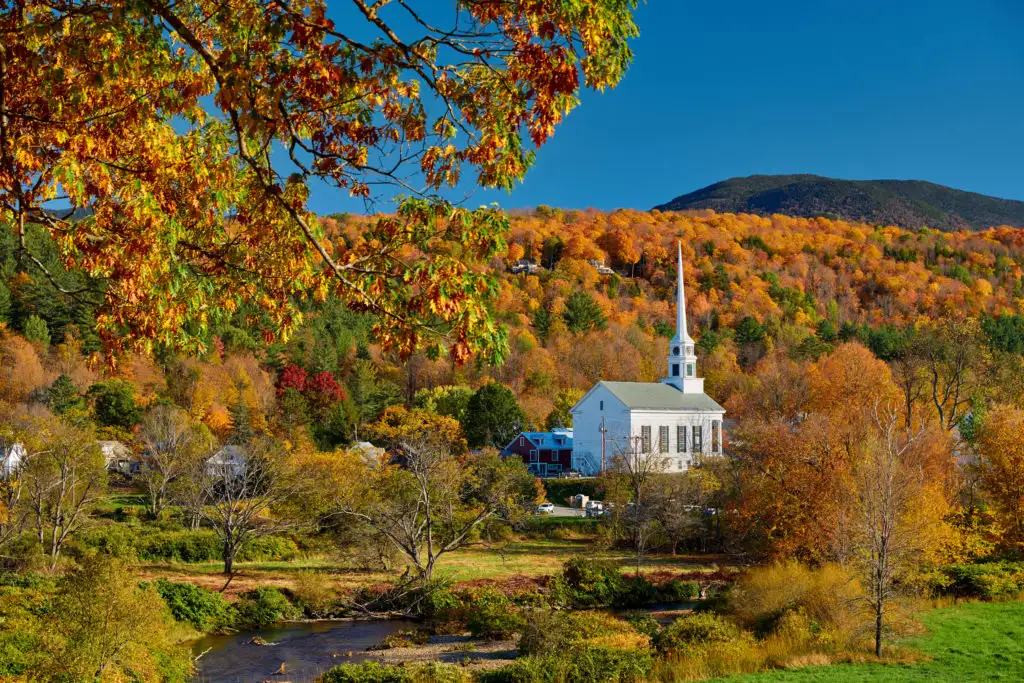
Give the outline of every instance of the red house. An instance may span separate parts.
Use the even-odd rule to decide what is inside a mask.
[[[554,476],[572,468],[573,429],[556,429],[549,432],[522,432],[516,437],[502,450],[501,454],[507,456],[518,455],[527,464],[530,471],[540,476]]]

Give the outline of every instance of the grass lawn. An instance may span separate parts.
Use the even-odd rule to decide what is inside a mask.
[[[911,664],[845,664],[784,671],[776,671],[727,678],[730,683],[816,682],[849,683],[864,681],[892,681],[898,683],[961,683],[967,681],[1024,681],[1024,601],[1000,603],[968,603],[953,607],[937,609],[924,614],[921,619],[928,633],[905,642],[928,656],[922,661]]]
[[[470,581],[482,579],[506,579],[517,575],[534,576],[552,575],[560,572],[564,561],[576,555],[612,560],[621,563],[625,571],[632,569],[634,560],[627,552],[596,549],[590,540],[524,540],[510,543],[501,548],[477,546],[466,548],[442,557],[437,570],[438,575],[458,581]],[[346,569],[330,558],[304,558],[291,561],[267,562],[235,562],[236,575],[230,585],[229,594],[261,586],[292,587],[298,572],[313,571],[329,575],[337,589],[347,589],[391,581],[402,572],[369,572]],[[147,580],[163,577],[175,581],[186,581],[219,591],[225,582],[220,561],[199,563],[153,563],[142,566],[142,577]],[[649,555],[641,561],[641,572],[695,570],[712,567],[716,558],[705,556],[689,556]]]

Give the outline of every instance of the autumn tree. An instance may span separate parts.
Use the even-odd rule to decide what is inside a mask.
[[[550,430],[556,428],[571,428],[573,424],[572,416],[570,410],[583,396],[584,391],[577,389],[568,388],[560,391],[556,397],[554,407],[545,420],[545,427]]]
[[[660,453],[667,452],[668,445],[657,439],[651,440],[650,435],[634,434],[623,444],[615,444],[610,467],[607,473],[606,489],[612,494],[608,496],[616,503],[616,522],[634,550],[635,572],[639,575],[641,558],[648,548],[649,543],[658,526],[654,493],[656,480],[668,470],[668,459]]]
[[[108,348],[150,348],[154,342],[191,349],[201,349],[208,327],[248,304],[261,327],[287,335],[302,318],[297,299],[308,294],[322,301],[331,292],[353,308],[375,313],[377,338],[405,356],[421,345],[446,346],[458,362],[476,350],[500,357],[505,337],[487,309],[495,290],[494,278],[475,267],[503,251],[507,222],[494,208],[468,210],[439,199],[439,191],[470,176],[482,187],[510,188],[522,179],[556,126],[579,101],[580,89],[615,86],[632,59],[627,40],[637,35],[632,0],[454,4],[356,1],[330,11],[323,0],[247,0],[225,12],[200,0],[82,3],[64,0],[54,3],[29,2],[0,10],[0,223],[10,227],[34,277],[58,282],[25,235],[39,221],[58,246],[60,259],[84,271],[93,280],[83,290],[61,285],[60,292],[104,304],[97,326]],[[353,241],[338,239],[306,207],[312,186],[325,184],[367,199],[381,183],[407,194],[396,213],[373,220]],[[72,211],[44,212],[55,199],[90,212],[75,222]]]
[[[196,513],[206,521],[217,535],[221,543],[224,575],[233,576],[236,555],[254,540],[295,527],[302,520],[291,512],[313,482],[278,443],[267,437],[259,437],[221,454],[228,457],[205,459],[193,466],[187,476],[192,479],[184,493],[194,495]]]
[[[863,568],[874,618],[875,655],[881,657],[888,610],[901,580],[924,563],[933,559],[944,540],[944,519],[948,511],[943,479],[935,466],[942,467],[941,440],[924,430],[912,432],[905,429],[903,416],[891,405],[877,405],[871,414],[872,432],[865,444],[865,452],[852,469],[852,497],[854,509],[850,530],[855,551],[855,562]],[[938,458],[933,457],[938,446]]]
[[[53,570],[67,542],[85,526],[93,504],[105,493],[106,485],[105,459],[91,430],[81,429],[60,420],[42,418],[34,421],[36,431],[31,440],[26,440],[26,449],[30,454],[21,475],[25,489],[22,495],[22,504],[27,505],[37,540]]]
[[[335,481],[337,488],[332,494],[334,517],[343,523],[350,519],[368,526],[387,539],[402,554],[413,570],[413,583],[418,586],[431,583],[439,558],[470,543],[472,532],[488,521],[498,519],[514,522],[535,509],[539,497],[536,480],[519,458],[501,458],[493,449],[459,458],[453,455],[435,435],[423,432],[399,440],[402,465],[382,465],[351,454],[337,462],[335,477],[318,476],[319,482]]]
[[[187,631],[176,624],[167,606],[152,585],[140,585],[133,569],[121,560],[96,556],[62,578],[50,609],[44,610],[38,620],[33,620],[29,632],[39,638],[30,667],[30,673],[44,680],[89,680],[100,681],[184,679],[192,672],[191,654],[182,639],[187,637]]]
[[[139,428],[139,438],[142,444],[142,470],[139,477],[147,490],[147,509],[154,518],[159,518],[169,501],[171,484],[175,479],[187,475],[199,458],[211,455],[215,446],[212,437],[206,429],[192,422],[183,410],[169,405],[158,405],[149,411],[143,419]]]
[[[1003,542],[1010,549],[1020,549],[1024,544],[1024,442],[1021,437],[1024,426],[1024,410],[1008,406],[1000,406],[987,415],[983,424],[978,444],[980,459],[980,481],[983,494],[992,504],[996,512],[998,522],[1003,529]]]

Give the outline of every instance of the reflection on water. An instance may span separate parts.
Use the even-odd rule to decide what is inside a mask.
[[[378,620],[374,621],[334,621],[288,624],[243,633],[204,637],[192,646],[195,655],[205,652],[198,662],[198,675],[195,680],[207,683],[256,683],[267,680],[299,682],[309,682],[328,669],[341,663],[362,661],[367,657],[362,651],[396,630],[411,628],[412,622],[400,620]],[[251,642],[256,637],[273,645],[257,645]],[[283,675],[278,674],[283,663],[285,667]]]

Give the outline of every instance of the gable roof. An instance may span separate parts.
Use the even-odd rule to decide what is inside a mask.
[[[520,437],[524,437],[530,441],[535,448],[545,450],[561,450],[572,449],[573,445],[573,430],[570,428],[558,428],[545,432],[522,432],[515,437],[503,450],[503,452],[510,450],[515,443]]]
[[[675,410],[701,412],[726,412],[723,407],[705,394],[687,394],[668,384],[657,382],[628,382],[602,381],[595,386],[603,386],[631,410]]]

